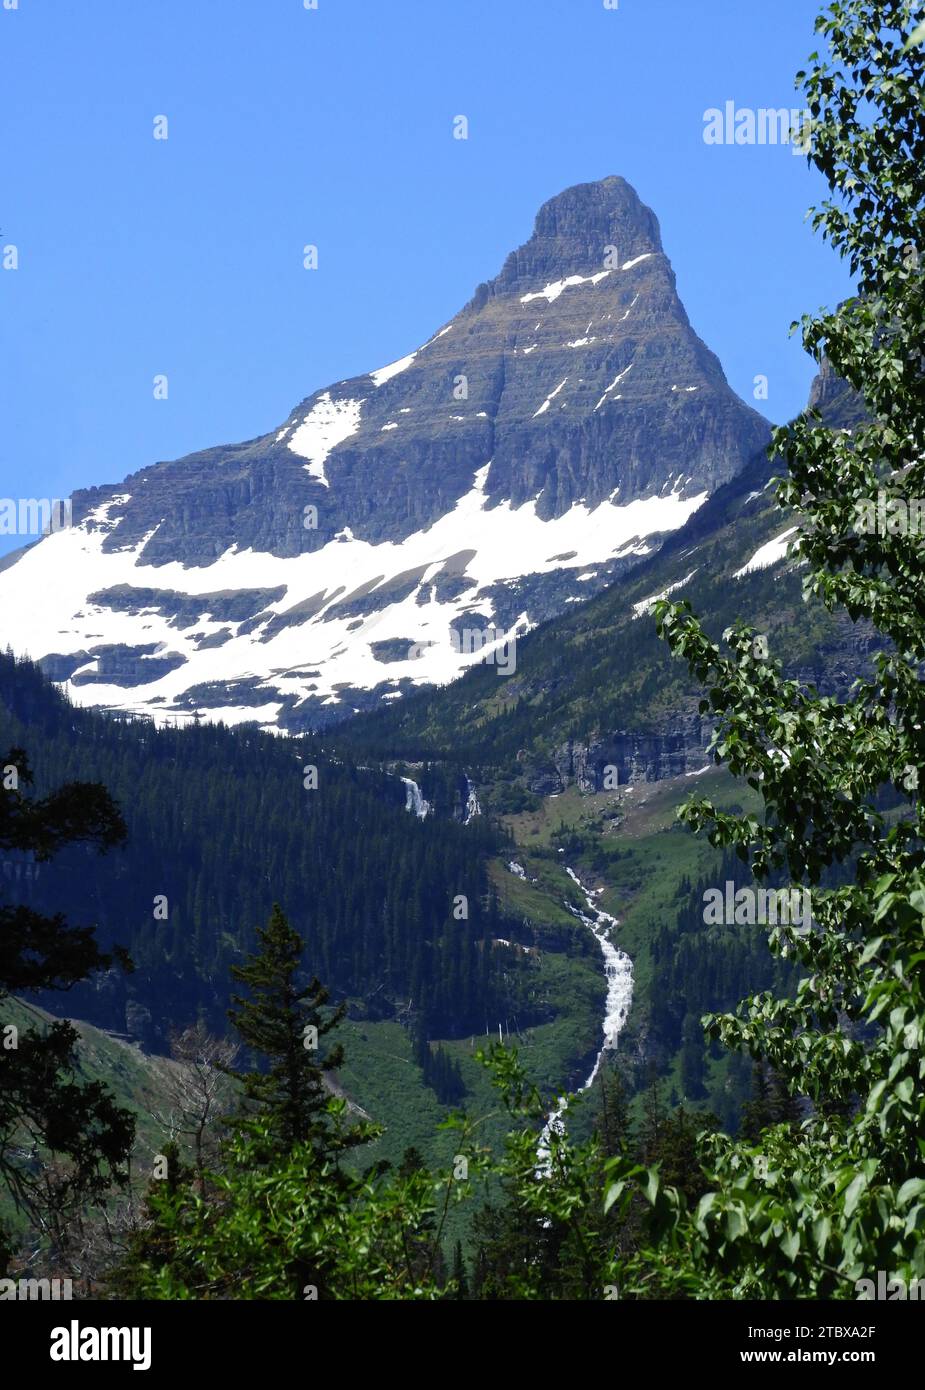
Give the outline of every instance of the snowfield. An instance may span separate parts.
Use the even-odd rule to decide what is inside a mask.
[[[620,505],[612,498],[593,509],[579,502],[561,517],[544,521],[536,515],[537,498],[515,509],[508,500],[489,508],[485,491],[489,463],[475,473],[471,489],[435,524],[399,542],[374,544],[354,537],[348,529],[317,552],[286,558],[232,547],[209,566],[185,568],[179,561],[153,567],[138,560],[145,540],[130,549],[105,552],[102,543],[115,524],[109,515],[124,499],[110,499],[79,525],[48,536],[0,576],[1,638],[17,652],[38,659],[52,653],[66,655],[109,644],[159,644],[154,656],[179,652],[185,663],[141,686],[65,682],[75,704],[114,707],[152,715],[159,723],[179,716],[170,707],[193,684],[253,679],[269,688],[266,704],[201,708],[204,719],[273,724],[281,708],[271,693],[312,694],[335,705],[339,686],[371,687],[405,678],[415,684],[445,684],[502,645],[507,634],[499,630],[486,647],[467,650],[449,624],[483,626],[495,616],[487,586],[526,575],[568,570],[584,579],[589,565],[623,554],[645,554],[647,536],[676,529],[704,502],[706,493],[684,498],[678,490]],[[285,596],[265,606],[265,622],[241,635],[234,624],[206,614],[181,630],[156,609],[134,615],[87,602],[88,595],[121,585],[194,595],[285,586]],[[331,608],[367,586],[372,596],[396,577],[421,568],[421,576],[410,594],[363,616],[329,616]],[[301,427],[315,430],[301,441],[319,468],[333,431],[347,427],[345,413],[318,421],[313,413]],[[310,620],[284,627],[267,641],[261,640],[268,620],[317,595],[321,601]],[[476,581],[455,598],[437,599],[434,580],[446,568]],[[370,643],[397,642],[398,656],[376,657]],[[223,645],[202,647],[202,640],[232,629]],[[514,626],[520,636],[530,625],[523,614]],[[67,578],[67,600],[62,599],[62,576]]]

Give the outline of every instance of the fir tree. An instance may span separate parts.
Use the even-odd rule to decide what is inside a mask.
[[[451,1278],[453,1282],[453,1290],[452,1298],[456,1300],[469,1300],[469,1286],[465,1263],[463,1255],[461,1242],[457,1240],[454,1249]]]
[[[109,1091],[99,1082],[78,1080],[75,1047],[79,1035],[69,1021],[57,1021],[48,1026],[4,1027],[0,1049],[0,1179],[16,1205],[27,1211],[58,1254],[66,1243],[69,1215],[86,1203],[100,1200],[113,1181],[124,1182],[134,1136],[134,1117],[116,1105]],[[126,830],[120,813],[102,785],[70,782],[41,799],[24,795],[33,778],[24,750],[15,747],[0,762],[0,849],[43,862],[70,845],[90,845],[102,852],[123,842]],[[96,970],[108,968],[117,957],[125,967],[130,966],[123,952],[101,953],[91,927],[70,928],[61,914],[45,915],[25,905],[0,905],[0,1005],[12,994],[42,989],[67,990]],[[0,1260],[10,1250],[0,1237]]]
[[[629,1114],[624,1085],[619,1072],[614,1068],[601,1070],[599,1081],[601,1108],[596,1130],[603,1156],[607,1158],[624,1155],[628,1152],[631,1139]]]
[[[752,1095],[743,1107],[740,1131],[743,1138],[752,1143],[756,1143],[763,1131],[775,1122],[775,1112],[767,1068],[761,1061],[755,1061],[752,1070]]]
[[[315,977],[300,986],[303,941],[276,904],[266,927],[257,929],[259,948],[244,965],[231,967],[234,978],[249,988],[250,998],[234,995],[229,1017],[246,1047],[257,1055],[261,1069],[249,1071],[226,1068],[242,1084],[244,1099],[230,1123],[241,1129],[255,1132],[255,1121],[262,1121],[275,1149],[285,1153],[300,1143],[310,1142],[323,1149],[333,1141],[333,1130],[325,1074],[342,1063],[343,1051],[339,1044],[322,1053],[322,1041],[337,1025],[345,1013],[345,1005],[327,1012],[328,993]]]

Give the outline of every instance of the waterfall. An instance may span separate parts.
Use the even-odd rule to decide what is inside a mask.
[[[588,909],[587,914],[566,902],[566,907],[593,933],[598,942],[604,959],[607,988],[603,1024],[603,1042],[587,1080],[578,1089],[578,1093],[589,1090],[598,1075],[606,1052],[615,1046],[628,1014],[632,998],[633,978],[632,960],[613,944],[608,933],[619,924],[615,917],[598,909],[593,901],[595,894],[584,886],[571,867],[566,872],[583,894]],[[539,1139],[537,1153],[539,1175],[548,1175],[550,1168],[550,1134],[561,1135],[564,1131],[564,1115],[568,1102],[565,1097],[561,1097],[547,1120]]]
[[[481,814],[481,809],[476,794],[474,785],[467,775],[466,780],[467,799],[464,819],[464,823],[468,824],[473,817]]]
[[[405,809],[423,820],[431,810],[430,802],[425,800],[417,783],[410,778],[402,777],[401,779],[406,789],[406,798]]]

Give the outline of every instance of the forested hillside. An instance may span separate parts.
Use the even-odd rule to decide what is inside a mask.
[[[469,1049],[470,1035],[514,1030],[534,1077],[550,1093],[581,1080],[598,1046],[604,980],[597,946],[564,905],[580,902],[563,868],[567,862],[605,890],[605,903],[619,916],[636,975],[633,1005],[620,1059],[628,1094],[642,1092],[656,1075],[670,1078],[669,1096],[712,1107],[733,1125],[749,1092],[749,1074],[709,1058],[702,1034],[691,1025],[699,1010],[731,1001],[748,987],[757,961],[763,979],[772,962],[759,932],[752,939],[690,928],[689,882],[718,871],[718,855],[672,822],[681,784],[669,781],[654,803],[587,791],[548,801],[544,817],[474,814],[463,824],[465,778],[454,760],[413,768],[430,809],[423,819],[407,810],[408,792],[398,773],[358,767],[314,743],[207,725],[179,730],[72,709],[35,666],[0,657],[0,746],[26,748],[36,775],[36,794],[73,779],[99,781],[109,788],[129,823],[126,847],[102,857],[75,846],[45,865],[8,853],[2,865],[4,896],[47,912],[64,909],[75,924],[96,924],[102,945],[124,944],[136,968],[128,975],[115,967],[61,996],[40,997],[46,1007],[127,1035],[155,1053],[167,1051],[170,1033],[200,1019],[220,1035],[226,1032],[231,966],[243,958],[274,901],[281,901],[306,941],[305,965],[348,1005],[349,1045],[344,1083],[363,1105],[410,1133],[403,1111],[420,1105],[423,1086],[446,1106],[481,1088]],[[407,1059],[388,1088],[380,1085],[395,1053]],[[714,788],[726,805],[740,794],[725,777]]]
[[[0,656],[0,747],[25,749],[36,776],[36,793],[73,780],[102,782],[122,809],[130,828],[126,848],[103,858],[73,847],[49,865],[10,855],[3,861],[4,893],[43,911],[63,908],[77,921],[97,923],[100,942],[126,946],[136,966],[133,975],[114,971],[67,996],[72,1015],[132,1034],[150,1045],[162,1044],[170,1028],[201,1016],[223,1027],[230,967],[252,944],[253,932],[278,899],[307,942],[306,964],[362,1017],[389,1017],[404,1007],[440,1035],[479,1031],[514,1013],[526,1024],[549,1015],[532,997],[529,967],[514,953],[497,956],[484,942],[511,936],[518,923],[505,919],[486,875],[486,857],[499,846],[498,835],[482,817],[465,826],[451,818],[420,818],[406,812],[406,788],[397,776],[351,767],[310,743],[209,726],[175,730],[137,721],[123,722],[72,708],[31,664]]]

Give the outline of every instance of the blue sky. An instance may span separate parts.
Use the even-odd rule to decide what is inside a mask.
[[[720,357],[733,388],[777,421],[805,403],[812,367],[787,329],[801,312],[837,301],[849,289],[845,269],[804,220],[806,208],[825,194],[821,181],[785,147],[705,145],[703,113],[728,101],[753,108],[798,106],[792,78],[814,46],[812,25],[820,0],[784,0],[769,6],[733,0],[622,0],[614,11],[597,0],[321,0],[313,11],[298,0],[55,0],[19,0],[18,10],[0,9],[0,244],[18,247],[19,269],[0,272],[0,496],[67,496],[75,487],[113,481],[150,462],[263,433],[314,389],[389,362],[424,342],[530,233],[539,203],[571,184],[620,173],[656,212],[692,325]],[[453,117],[463,113],[471,123],[468,141],[452,139]],[[304,244],[319,246],[319,270],[302,269]],[[769,400],[752,402],[755,375],[768,376]],[[154,400],[153,377],[168,376],[168,400]],[[152,138],[158,115],[169,118],[169,139]]]

